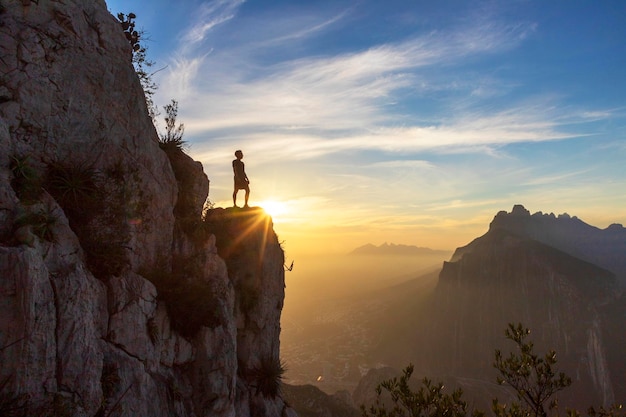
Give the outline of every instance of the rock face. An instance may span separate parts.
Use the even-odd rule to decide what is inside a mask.
[[[626,283],[626,235],[626,229],[620,224],[613,224],[603,230],[587,224],[575,216],[547,214],[540,212],[532,214],[521,205],[515,205],[510,213],[504,211],[497,214],[490,225],[490,229],[503,229],[515,234],[529,238],[559,249],[573,256],[600,266],[613,272],[623,284]]]
[[[394,290],[383,325],[378,328],[382,341],[378,351],[382,362],[401,370],[409,363],[415,364],[415,374],[446,382],[448,387],[461,387],[467,399],[481,409],[488,410],[494,397],[505,400],[508,390],[496,384],[497,371],[493,368],[495,350],[499,349],[506,357],[516,346],[503,335],[509,323],[521,323],[532,331],[528,339],[533,342],[538,355],[553,349],[557,353],[558,369],[572,378],[572,385],[559,394],[559,406],[584,410],[591,406],[606,406],[626,399],[626,363],[623,358],[626,347],[626,297],[618,275],[626,250],[622,249],[626,238],[623,227],[616,224],[602,231],[568,215],[530,214],[523,206],[515,206],[511,212],[500,212],[494,218],[487,233],[455,251],[449,262],[444,262],[432,294],[418,286],[429,277],[424,276],[408,282]],[[355,391],[354,400],[372,401],[372,383],[365,389]]]
[[[533,331],[531,336],[539,353],[554,349],[559,355],[560,369],[573,378],[573,385],[561,395],[562,405],[572,405],[582,409],[592,405],[607,405],[623,397],[623,359],[613,353],[625,349],[623,337],[615,337],[610,329],[624,319],[610,310],[623,310],[624,301],[615,273],[569,254],[564,251],[584,251],[587,258],[598,258],[597,254],[614,251],[608,244],[604,252],[598,247],[591,253],[584,250],[584,236],[593,236],[599,242],[599,231],[576,219],[530,214],[519,205],[510,213],[499,213],[492,223],[488,233],[456,251],[450,262],[444,264],[432,302],[432,319],[424,326],[430,330],[429,345],[423,349],[428,363],[425,367],[442,374],[495,381],[495,371],[492,366],[494,348],[507,352],[513,347],[503,339],[503,331],[509,323],[522,323]],[[576,230],[587,232],[582,237]],[[541,242],[552,242],[553,247]]]
[[[340,391],[331,396],[325,393],[318,388],[312,385],[307,385],[293,386],[285,384],[283,388],[285,399],[297,409],[300,417],[358,417],[362,415],[359,409],[352,404],[351,397],[347,391]]]
[[[101,0],[26,1],[5,0],[0,8],[0,415],[149,416],[276,416],[293,414],[274,389],[280,378],[279,344],[280,316],[284,294],[283,255],[270,219],[262,210],[217,210],[204,218],[201,213],[210,187],[201,166],[179,150],[162,151],[146,108],[144,95],[131,63],[131,49],[120,26]]]

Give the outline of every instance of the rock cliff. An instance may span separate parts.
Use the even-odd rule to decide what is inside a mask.
[[[164,152],[147,111],[144,95],[131,63],[131,48],[117,20],[109,13],[103,0],[2,0],[0,12],[0,415],[147,416],[271,416],[294,415],[277,392],[282,366],[279,359],[280,314],[284,296],[283,253],[268,216],[261,210],[210,210],[202,215],[210,185],[201,165],[177,149]]]
[[[573,385],[562,394],[563,405],[572,405],[582,409],[592,404],[609,405],[623,394],[621,370],[623,361],[611,352],[624,349],[624,340],[611,335],[610,328],[624,320],[610,310],[625,305],[617,277],[608,270],[565,252],[562,247],[570,252],[582,250],[584,239],[591,227],[576,219],[561,216],[559,225],[550,225],[557,220],[554,216],[531,215],[521,206],[516,206],[511,213],[499,213],[494,219],[488,232],[465,247],[457,249],[450,262],[444,263],[432,301],[433,319],[425,326],[433,332],[426,351],[431,360],[432,369],[445,374],[495,381],[495,371],[492,367],[494,349],[510,350],[501,337],[507,324],[521,322],[533,330],[532,338],[540,352],[554,349],[559,355],[560,368],[573,378]],[[594,253],[611,253],[615,248],[607,244],[604,251],[597,245]],[[582,238],[575,229],[587,232]],[[585,251],[587,259],[596,256]],[[553,247],[541,242],[552,242]]]
[[[425,275],[394,289],[383,325],[376,329],[381,335],[381,346],[373,353],[380,355],[380,361],[401,369],[409,363],[415,364],[416,374],[444,381],[449,386],[461,387],[467,398],[483,410],[489,409],[493,397],[507,398],[496,383],[497,371],[493,368],[495,348],[507,354],[515,347],[503,336],[508,323],[520,323],[532,330],[530,336],[539,354],[553,349],[557,352],[558,368],[572,378],[572,385],[559,394],[560,408],[573,407],[580,410],[621,401],[626,397],[626,365],[624,361],[626,346],[626,298],[619,280],[620,263],[624,255],[625,229],[617,224],[602,230],[567,215],[530,214],[524,207],[517,205],[509,212],[502,211],[495,216],[487,233],[457,250],[448,262],[444,262],[432,293],[423,288],[430,276]],[[371,384],[367,390],[356,390],[354,400],[371,401],[364,393],[372,392]]]

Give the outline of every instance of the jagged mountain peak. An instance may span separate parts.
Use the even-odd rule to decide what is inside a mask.
[[[510,213],[505,211],[498,212],[490,224],[489,230],[503,229],[517,235],[538,241],[567,253],[573,256],[595,264],[616,274],[622,282],[626,282],[626,230],[621,224],[614,223],[604,230],[589,224],[575,216],[565,213],[557,215],[553,213],[546,214],[540,211],[532,214],[522,205],[518,204],[514,206]],[[463,252],[463,248],[459,248],[454,256]]]

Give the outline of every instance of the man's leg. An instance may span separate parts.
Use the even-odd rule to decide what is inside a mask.
[[[236,207],[238,206],[236,204],[237,192],[238,191],[235,187],[233,194],[233,206]]]
[[[243,207],[248,207],[248,203],[249,195],[250,192],[249,187],[246,187],[245,190],[245,206]]]

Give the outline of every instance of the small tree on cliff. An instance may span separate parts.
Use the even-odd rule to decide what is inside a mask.
[[[557,362],[556,351],[550,350],[543,358],[534,353],[532,342],[526,341],[526,337],[530,334],[530,330],[520,325],[509,324],[505,332],[506,338],[514,342],[518,350],[518,353],[510,353],[506,359],[499,350],[495,350],[495,359],[494,366],[500,374],[496,381],[501,385],[510,386],[515,392],[519,402],[513,403],[508,408],[506,404],[501,404],[496,397],[493,401],[492,409],[497,417],[547,417],[549,411],[558,410],[557,393],[571,385],[571,378],[561,372],[557,374],[554,368]]]
[[[362,405],[361,409],[363,417],[465,417],[469,415],[467,403],[462,400],[462,390],[458,389],[449,394],[444,392],[444,386],[441,382],[434,384],[427,378],[422,379],[422,385],[416,392],[410,389],[409,382],[414,368],[411,363],[404,369],[401,377],[389,379],[379,384],[376,389],[376,403],[368,409]],[[394,408],[387,409],[382,400],[383,390],[390,395]],[[475,410],[470,414],[475,417],[481,417],[485,414]]]
[[[552,350],[542,357],[535,354],[533,343],[525,340],[531,331],[521,325],[509,324],[505,334],[507,338],[515,343],[518,350],[505,358],[499,350],[495,351],[494,367],[499,371],[500,375],[497,379],[499,384],[509,386],[515,391],[518,401],[509,405],[501,403],[497,398],[492,401],[492,410],[496,417],[546,417],[550,414],[559,415],[556,394],[571,385],[571,379],[562,372],[557,373],[554,368],[557,362],[556,353]],[[416,392],[411,390],[408,383],[414,367],[410,364],[404,371],[402,377],[383,381],[376,389],[376,404],[368,409],[361,405],[362,417],[463,417],[468,415],[467,405],[462,399],[462,391],[459,389],[450,394],[443,393],[443,383],[433,385],[429,379],[423,379],[423,386]],[[587,410],[589,417],[626,417],[623,407],[617,404],[606,409],[601,406],[598,411],[592,407]],[[382,404],[381,397],[383,390],[391,396],[393,408],[389,410]],[[567,410],[567,417],[580,417],[580,413],[575,410]],[[485,413],[474,410],[472,416],[481,416]]]
[[[126,14],[118,12],[117,17],[128,41],[131,46],[132,56],[132,62],[139,79],[144,92],[148,112],[154,123],[159,114],[158,109],[154,102],[153,98],[158,86],[153,79],[153,75],[158,71],[152,72],[151,69],[155,63],[147,58],[147,48],[143,41],[146,33],[142,30],[136,30],[136,16],[133,12]]]
[[[171,99],[171,103],[163,107],[166,113],[165,120],[166,124],[165,133],[159,133],[160,139],[160,147],[165,150],[182,150],[185,145],[185,141],[183,140],[184,128],[184,124],[179,122],[177,126],[178,107],[178,103],[175,99]]]

